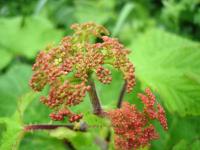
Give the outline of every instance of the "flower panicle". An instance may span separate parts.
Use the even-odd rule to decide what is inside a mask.
[[[66,115],[60,115],[58,112],[64,108],[68,110],[73,106],[80,104],[83,100],[86,94],[90,88],[88,85],[88,79],[94,74],[96,79],[102,83],[107,84],[111,83],[112,79],[112,72],[105,66],[110,64],[114,68],[118,70],[123,74],[124,78],[127,82],[127,86],[126,88],[127,92],[131,92],[135,84],[134,65],[130,61],[127,56],[129,52],[117,39],[108,37],[109,32],[102,26],[94,23],[88,22],[90,23],[76,24],[72,25],[71,27],[74,31],[73,35],[64,37],[61,41],[58,46],[54,47],[50,47],[40,52],[37,56],[36,61],[32,68],[33,72],[33,75],[30,81],[30,85],[32,89],[39,92],[43,90],[46,86],[50,86],[48,96],[41,97],[41,102],[46,105],[53,110],[51,117],[54,120],[63,120]],[[95,37],[102,39],[102,42],[92,42]],[[80,117],[72,117],[75,118],[82,118]],[[70,119],[72,120],[77,120],[79,119]]]
[[[47,86],[49,87],[48,96],[41,96],[40,101],[52,110],[49,116],[53,121],[60,121],[67,118],[69,122],[79,121],[83,117],[83,113],[75,113],[71,111],[70,107],[78,105],[83,101],[88,91],[93,99],[98,99],[93,82],[91,82],[92,78],[95,78],[104,84],[110,84],[112,81],[112,71],[107,66],[111,66],[122,73],[126,84],[124,85],[126,92],[130,93],[133,89],[136,83],[135,76],[135,68],[132,62],[129,60],[128,55],[131,52],[121,44],[118,39],[109,37],[109,32],[105,27],[89,22],[90,23],[74,24],[70,28],[75,31],[71,36],[67,36],[62,39],[58,46],[53,47],[49,47],[42,51],[37,56],[36,61],[32,68],[33,74],[29,84],[33,90],[40,92]],[[144,105],[142,112],[134,105],[127,102],[123,102],[122,107],[117,109],[106,112],[106,116],[110,119],[115,133],[115,141],[116,149],[125,150],[131,150],[150,145],[150,141],[160,138],[159,135],[156,131],[151,121],[155,120],[159,121],[163,128],[166,130],[168,129],[164,108],[156,101],[156,98],[149,88],[147,88],[144,93],[138,94],[138,97]],[[100,102],[91,101],[93,106],[96,105],[100,105]],[[97,37],[102,42],[94,42]]]

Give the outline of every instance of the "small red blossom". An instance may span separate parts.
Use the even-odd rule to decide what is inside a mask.
[[[158,119],[165,130],[167,130],[168,129],[167,122],[165,115],[165,112],[163,108],[159,103],[157,106],[158,111],[157,115],[157,119]]]
[[[83,116],[82,114],[75,114],[77,115],[72,115],[69,120],[71,122],[79,121]]]
[[[151,141],[159,138],[159,136],[155,129],[155,127],[151,124],[151,120],[159,120],[164,129],[167,129],[167,123],[164,111],[160,104],[157,105],[158,109],[154,109],[155,101],[155,97],[150,90],[151,89],[146,89],[145,91],[146,95],[142,94],[139,94],[139,98],[141,98],[142,102],[145,104],[144,111],[139,111],[136,107],[135,105],[131,105],[131,104],[127,102],[123,102],[122,108],[117,109],[109,111],[107,114],[111,121],[115,134],[115,141],[116,149],[123,150],[129,150],[136,149],[141,147],[148,146],[150,142]]]
[[[107,69],[103,68],[105,67],[100,66],[96,69],[96,73],[99,80],[100,81],[105,84],[108,83],[110,83],[112,80],[111,76],[109,75],[111,75],[111,71]]]
[[[166,131],[168,127],[167,128],[167,123],[165,115],[165,112],[162,106],[156,102],[156,98],[155,97],[149,88],[146,88],[145,93],[146,94],[138,94],[138,96],[142,101],[144,105],[144,112],[149,118],[153,120],[153,119],[157,119]]]

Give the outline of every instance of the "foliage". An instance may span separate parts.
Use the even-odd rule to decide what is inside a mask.
[[[200,95],[200,82],[199,78],[200,72],[200,62],[198,58],[200,58],[200,47],[199,43],[188,40],[177,36],[172,34],[167,33],[161,30],[154,29],[150,29],[134,42],[132,48],[135,50],[131,57],[135,63],[137,70],[137,75],[141,82],[150,86],[159,93],[169,111],[178,113],[183,116],[188,115],[199,115],[200,111],[200,103],[199,99]],[[195,60],[197,61],[190,61]]]
[[[32,133],[26,133],[23,137],[23,124],[38,123],[49,123],[56,124],[48,118],[49,110],[39,102],[39,95],[32,95],[28,86],[28,81],[31,75],[31,67],[38,51],[45,48],[46,45],[53,45],[52,43],[60,41],[61,37],[72,32],[68,27],[73,23],[78,22],[93,21],[101,24],[105,26],[111,31],[111,35],[117,37],[127,46],[132,50],[130,58],[134,63],[136,67],[137,86],[134,92],[143,90],[148,85],[156,94],[157,100],[165,106],[169,128],[169,132],[163,132],[159,124],[155,124],[160,134],[160,139],[156,141],[152,142],[152,146],[144,149],[168,149],[178,150],[187,149],[198,150],[200,146],[200,140],[199,114],[200,100],[199,95],[200,91],[199,64],[200,17],[199,0],[193,0],[123,0],[119,1],[89,0],[82,1],[78,0],[42,0],[34,1],[18,0],[12,1],[0,0],[0,57],[0,149],[11,149],[13,144],[21,150],[26,149],[36,149],[40,150],[45,149],[50,150],[55,148],[59,150],[68,149],[88,149],[88,146],[94,149],[103,149],[100,145],[107,145],[101,142],[105,140],[110,133],[111,137],[108,148],[113,149],[113,131],[109,132],[106,129],[99,126],[92,129],[89,134],[72,132],[69,134],[70,130],[61,128],[51,132],[39,131]],[[116,106],[118,95],[123,83],[123,77],[115,70],[111,68],[113,81],[110,85],[103,86],[99,81],[95,81],[99,95],[102,100],[103,108],[107,110]],[[93,115],[89,115],[91,108],[88,95],[84,100],[81,106],[72,109],[77,112],[85,112],[83,119],[92,125],[99,124],[109,124],[104,120],[97,120]],[[142,107],[142,103],[138,102],[135,94],[126,94],[125,99],[131,103],[137,103],[137,105]],[[19,110],[24,109],[24,114],[19,117]],[[26,109],[18,106],[29,105]],[[89,143],[94,143],[94,138],[97,144],[90,145]],[[48,86],[44,91],[44,93],[48,90]],[[23,101],[21,105],[18,101]],[[21,139],[20,144],[17,142]],[[85,139],[87,140],[82,144]]]
[[[61,36],[61,32],[58,30],[54,29],[52,24],[46,19],[42,17],[33,16],[31,17],[27,17],[25,18],[21,17],[5,18],[1,18],[0,21],[0,35],[4,38],[1,38],[0,43],[0,48],[2,52],[1,53],[6,56],[8,55],[7,59],[3,58],[2,63],[5,63],[4,64],[3,68],[11,59],[10,57],[14,57],[20,55],[22,55],[29,58],[33,58],[37,52],[38,51],[42,48],[44,48],[47,44],[51,44],[52,42],[56,42]],[[36,27],[37,28],[37,32],[35,32]]]
[[[18,149],[19,144],[21,139],[22,138],[24,133],[23,129],[23,125],[22,120],[25,109],[26,109],[30,102],[31,101],[33,100],[34,94],[32,93],[28,93],[22,97],[18,100],[18,105],[15,113],[9,118],[1,117],[0,119],[0,123],[4,123],[6,126],[6,132],[5,130],[2,134],[1,143],[0,149]]]

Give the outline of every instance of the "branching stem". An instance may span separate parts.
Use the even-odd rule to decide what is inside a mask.
[[[88,83],[91,87],[90,92],[89,90],[89,95],[91,103],[93,107],[93,113],[99,116],[102,116],[103,112],[100,102],[100,101],[97,94],[95,85],[94,81],[90,78],[88,82]]]
[[[122,104],[124,96],[126,91],[127,81],[125,81],[123,85],[118,99],[117,108],[120,108]]]

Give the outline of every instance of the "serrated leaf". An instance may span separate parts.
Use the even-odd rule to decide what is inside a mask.
[[[161,30],[156,29],[152,29],[141,35],[141,37],[136,40],[131,47],[134,51],[130,57],[136,67],[136,75],[142,83],[154,89],[161,97],[167,109],[171,112],[176,112],[182,115],[200,115],[200,85],[199,81],[200,77],[200,44],[180,37],[166,32]]]

